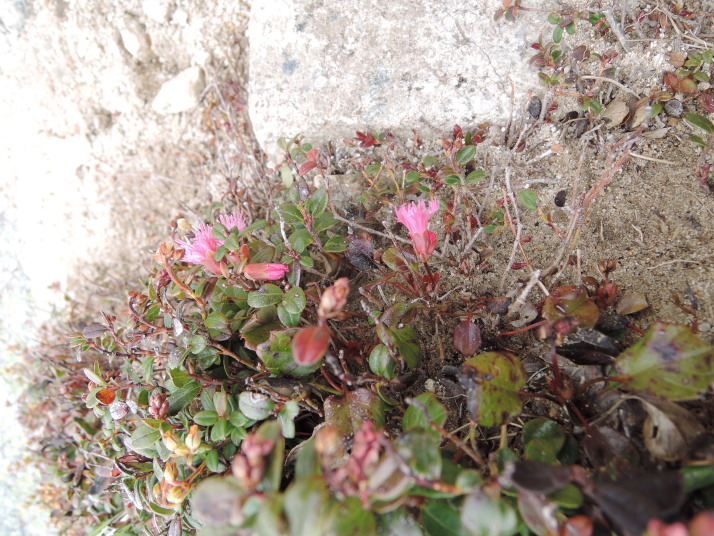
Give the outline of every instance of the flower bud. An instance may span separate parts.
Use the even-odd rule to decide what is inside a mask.
[[[275,280],[280,279],[289,271],[289,267],[287,265],[275,263],[256,263],[246,265],[243,269],[243,274],[250,279],[257,280]]]
[[[176,482],[178,475],[176,464],[174,462],[168,461],[164,469],[163,478],[167,483],[172,484]]]
[[[198,431],[198,425],[191,425],[189,433],[185,439],[185,444],[192,454],[196,453],[201,444],[201,440]]]
[[[181,503],[187,494],[188,490],[181,486],[174,486],[167,492],[166,496],[166,500],[170,503],[175,505]]]
[[[349,292],[349,279],[344,277],[337,280],[333,285],[329,287],[323,292],[318,310],[318,315],[320,319],[327,319],[342,311],[346,305],[347,299]]]
[[[165,446],[168,450],[175,453],[178,448],[180,447],[180,443],[176,439],[173,433],[169,431],[169,432],[164,433],[162,439]]]

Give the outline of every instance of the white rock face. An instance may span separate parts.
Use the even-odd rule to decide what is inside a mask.
[[[152,103],[152,109],[156,112],[162,114],[170,114],[183,112],[194,108],[198,103],[199,98],[205,86],[205,82],[203,70],[197,66],[193,66],[183,71],[171,79],[164,83]]]
[[[149,61],[153,56],[150,40],[146,30],[145,26],[132,19],[127,19],[120,31],[120,35],[122,40],[122,44],[125,50],[134,58],[138,61],[143,62]]]
[[[458,0],[347,0],[339,2],[292,0],[254,0],[252,7],[249,30],[250,52],[249,109],[257,138],[267,153],[274,153],[277,137],[301,134],[311,143],[354,136],[356,130],[390,128],[395,134],[410,136],[412,129],[424,134],[438,134],[458,123],[464,127],[484,122],[505,123],[510,112],[511,80],[515,86],[516,102],[521,102],[530,88],[542,93],[536,73],[527,63],[535,52],[528,47],[540,37],[535,32],[552,27],[532,12],[514,22],[493,20],[494,13],[502,4],[501,0],[462,1]]]

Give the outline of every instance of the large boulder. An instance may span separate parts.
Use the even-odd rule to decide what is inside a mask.
[[[254,0],[249,25],[250,54],[249,108],[254,129],[259,142],[269,154],[276,154],[275,143],[278,137],[302,134],[310,141],[317,142],[354,136],[356,130],[390,128],[395,134],[407,136],[414,130],[427,135],[440,133],[457,123],[466,126],[483,122],[506,123],[511,109],[511,80],[519,103],[530,89],[540,88],[536,72],[527,62],[535,52],[529,46],[539,38],[538,31],[550,29],[542,14],[531,12],[518,17],[516,21],[494,20],[494,14],[502,4],[501,0],[466,2],[459,0],[357,0],[332,1],[314,0]]]

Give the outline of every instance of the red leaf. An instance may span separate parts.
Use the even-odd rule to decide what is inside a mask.
[[[312,161],[308,161],[304,163],[303,163],[299,169],[299,175],[302,177],[317,166],[316,162]]]
[[[318,148],[314,148],[309,151],[305,154],[308,160],[315,163],[318,152]]]
[[[708,92],[705,92],[700,95],[699,102],[706,111],[710,113],[714,113],[714,95]]]
[[[299,365],[308,366],[318,362],[326,353],[330,339],[331,334],[329,329],[324,326],[315,326],[301,329],[294,337],[292,343],[292,354],[294,359]]]
[[[586,516],[577,516],[567,519],[560,528],[559,533],[560,536],[591,536],[593,529],[592,523]]]
[[[458,325],[454,332],[454,346],[457,351],[466,356],[474,356],[479,349],[482,341],[479,326],[467,320]]]

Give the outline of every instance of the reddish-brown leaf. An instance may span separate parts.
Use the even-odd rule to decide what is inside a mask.
[[[677,86],[679,83],[679,79],[677,75],[672,72],[665,72],[663,76],[663,80],[664,84],[668,86],[672,91],[677,92]]]
[[[114,401],[116,396],[115,389],[109,388],[105,388],[96,393],[96,397],[99,402],[104,405],[109,405]]]
[[[478,351],[481,345],[482,340],[479,326],[467,320],[458,325],[454,332],[454,346],[456,350],[465,356],[469,357],[475,355]]]
[[[699,102],[706,111],[710,113],[714,113],[714,95],[709,92],[705,92],[700,95]]]

